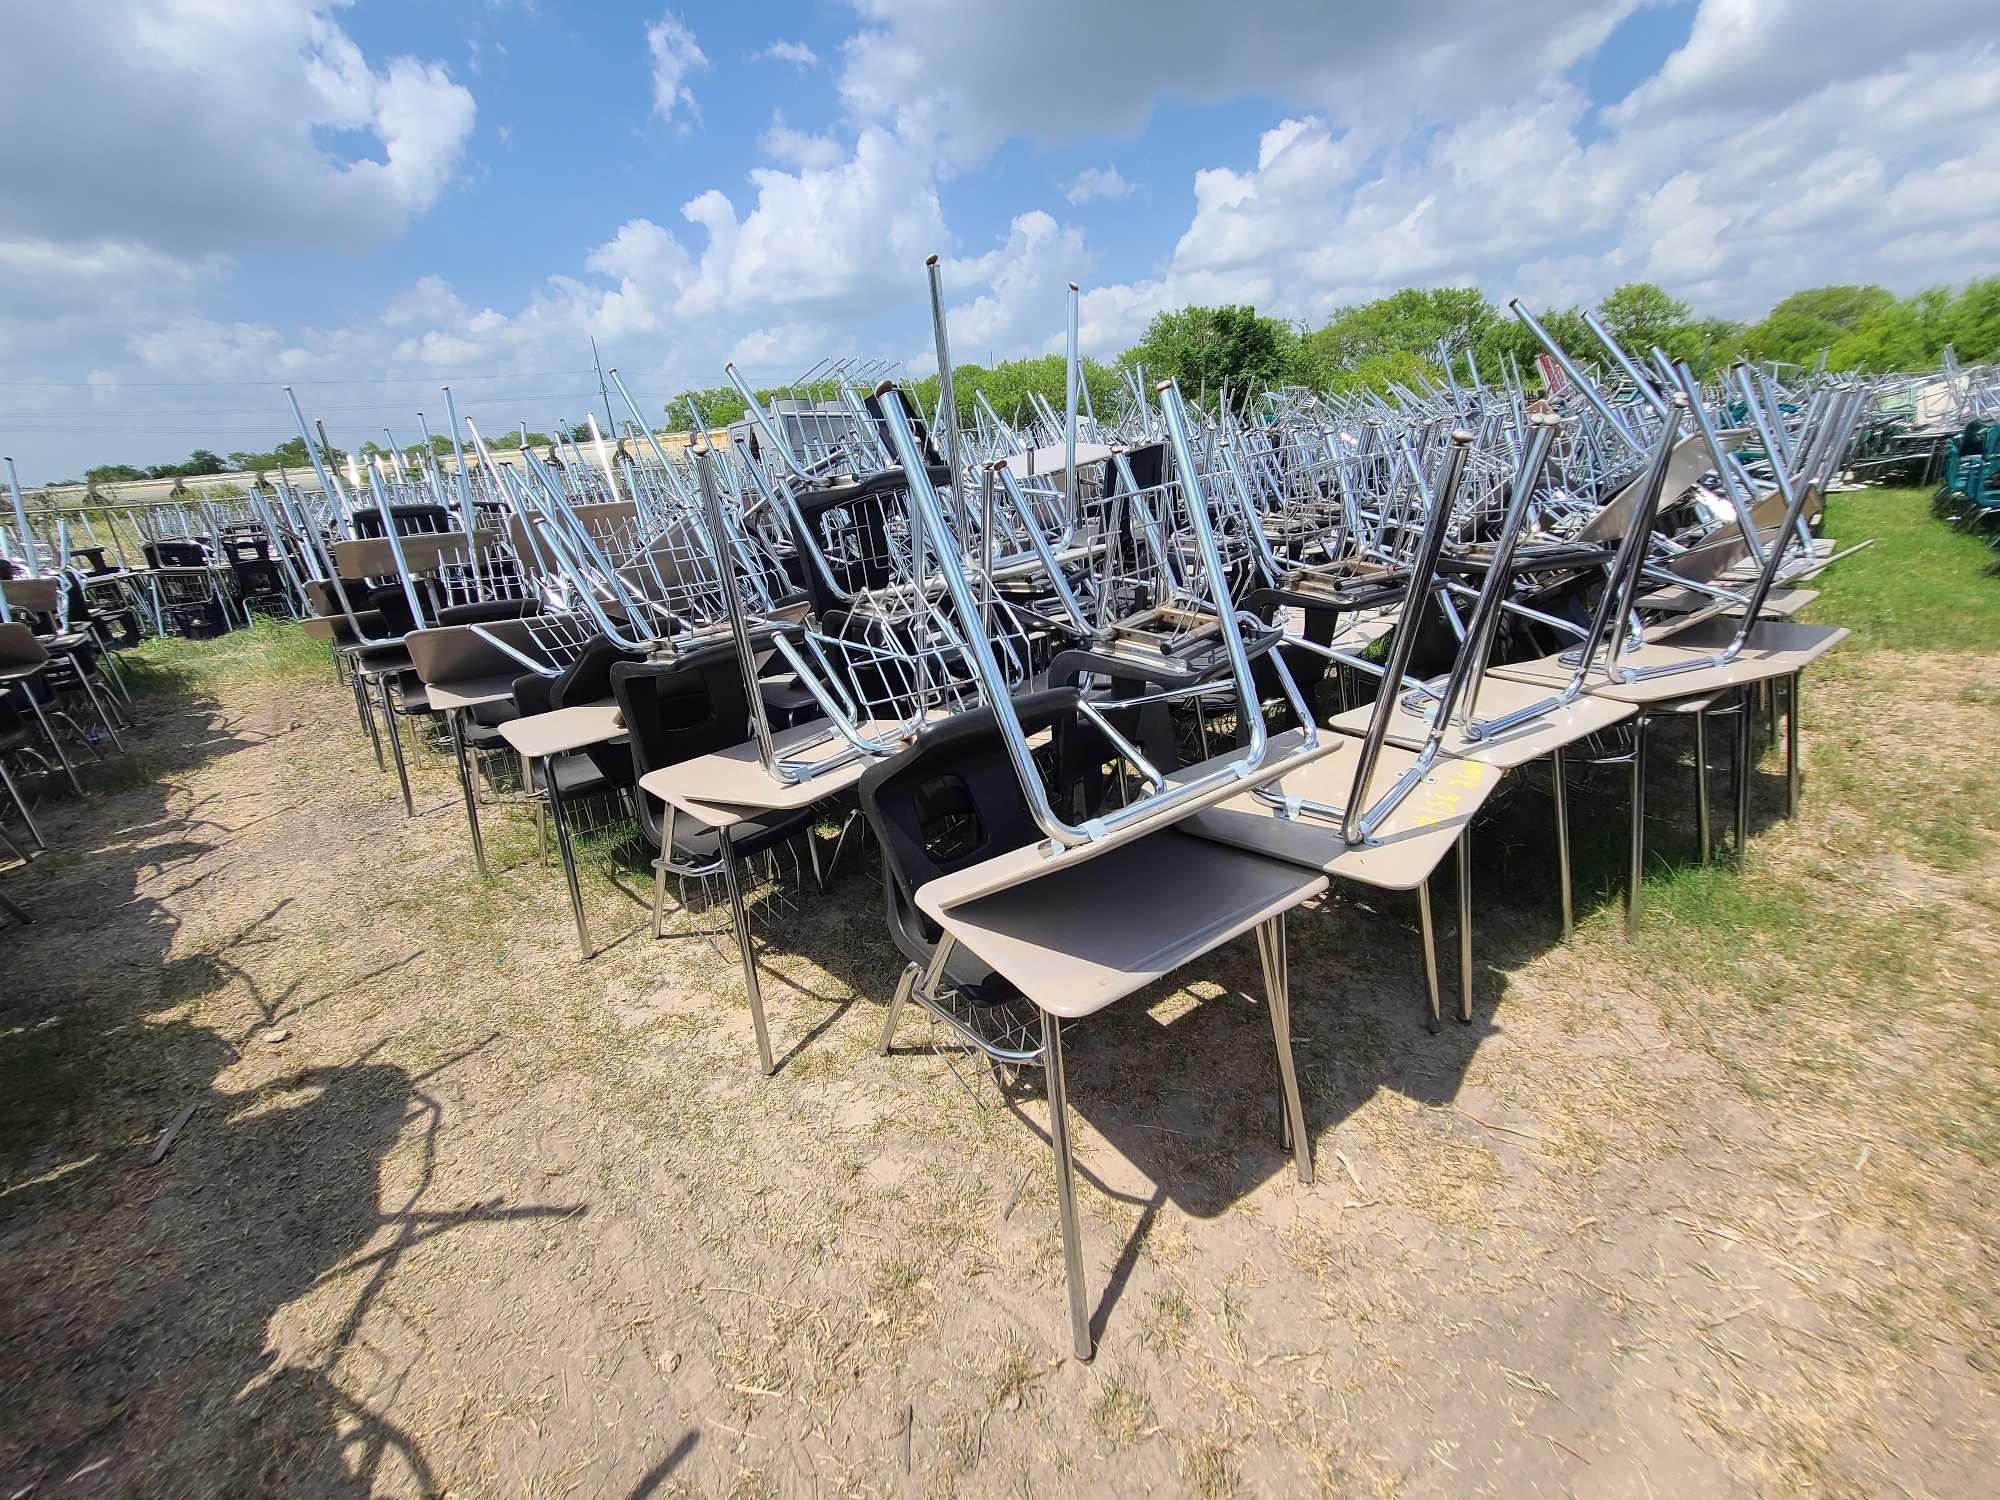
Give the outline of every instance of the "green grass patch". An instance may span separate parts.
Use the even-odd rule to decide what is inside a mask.
[[[1823,530],[1844,548],[1873,537],[1874,545],[1833,565],[1814,586],[1823,591],[1805,615],[1812,621],[1844,625],[1854,632],[1853,646],[1863,649],[2000,652],[2000,574],[1995,573],[1993,549],[1979,539],[1954,531],[1931,514],[1929,493],[1910,488],[1841,492],[1829,496]]]
[[[243,684],[291,681],[332,675],[331,659],[326,643],[309,637],[297,623],[259,617],[249,626],[209,641],[190,641],[174,637],[151,639],[124,656],[134,695],[173,696]]]

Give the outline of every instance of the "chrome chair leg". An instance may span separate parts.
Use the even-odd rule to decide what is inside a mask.
[[[1700,863],[1707,864],[1711,858],[1712,838],[1709,785],[1709,753],[1706,710],[1698,710],[1694,713],[1696,814],[1698,841],[1698,858]]]
[[[1059,1021],[1045,1010],[1041,1016],[1045,1082],[1050,1118],[1050,1134],[1055,1166],[1059,1221],[1063,1246],[1074,1353],[1080,1361],[1089,1361],[1094,1354],[1085,1301],[1079,1224],[1077,1218],[1072,1156],[1067,1117],[1066,1091]]]
[[[1293,1154],[1298,1182],[1310,1185],[1313,1175],[1310,1147],[1305,1125],[1290,1031],[1288,953],[1285,914],[1281,913],[1256,928],[1259,951],[1281,1082],[1281,1145]]]
[[[48,847],[19,788],[5,762],[4,758],[0,758],[0,781],[19,813],[28,833],[38,848],[44,850]],[[28,857],[22,854],[24,860]]]
[[[551,759],[545,758],[543,762],[548,794],[549,816],[554,825],[582,958],[587,960],[593,956],[573,846],[561,799],[556,791],[554,766]]]
[[[1558,856],[1563,934],[1565,941],[1573,936],[1574,924],[1570,842],[1569,838],[1566,779],[1566,754],[1561,746],[1552,751],[1552,783]]]
[[[926,997],[935,997],[948,959],[956,940],[947,934],[941,936],[926,965],[921,967],[913,962],[906,966],[888,1008],[880,1045],[880,1055],[889,1055],[896,1026],[905,1005],[918,985]]]
[[[394,762],[407,817],[414,818],[414,805],[397,721],[398,716],[393,707],[388,676],[384,674],[376,678],[386,728],[392,749]]]
[[[74,767],[48,719],[39,700],[24,684],[21,690],[21,696],[31,707],[46,740],[55,752],[75,795],[82,796],[82,789]]]
[[[1427,1027],[1434,1034],[1440,1030],[1440,997],[1433,918],[1428,879],[1417,886],[1421,935],[1428,996]]]
[[[1625,925],[1625,937],[1628,942],[1635,940],[1638,931],[1641,907],[1644,845],[1645,762],[1647,715],[1642,711],[1634,720],[1631,779],[1631,811],[1627,909]]]
[[[762,1071],[766,1077],[776,1072],[747,915],[738,877],[735,854],[727,828],[718,831],[720,860],[732,907],[732,912]]]
[[[462,724],[462,710],[447,711],[446,717],[466,811],[477,871],[482,879],[489,877],[477,807],[477,799]]]

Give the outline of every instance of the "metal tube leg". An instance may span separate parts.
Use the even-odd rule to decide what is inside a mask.
[[[74,662],[77,678],[81,683],[103,728],[117,750],[123,751],[124,747],[105,705],[100,699],[92,680],[92,675],[80,659]]]
[[[1787,711],[1786,744],[1786,816],[1789,820],[1795,815],[1798,795],[1799,771],[1799,713],[1801,686],[1801,674],[1795,673],[1789,678],[1786,694]]]
[[[1705,865],[1711,858],[1712,836],[1709,791],[1707,716],[1706,710],[1699,710],[1694,714],[1696,807],[1699,859]]]
[[[655,867],[654,900],[652,918],[652,937],[656,942],[662,936],[669,862],[673,847],[673,830],[675,818],[675,808],[670,802],[663,807],[659,854]]]
[[[48,847],[33,818],[30,810],[3,758],[0,758],[0,782],[15,805],[30,836],[38,847],[44,850]]]
[[[1055,1165],[1059,1220],[1063,1247],[1074,1352],[1080,1361],[1089,1361],[1094,1353],[1086,1308],[1079,1226],[1076,1211],[1073,1168],[1067,1119],[1066,1094],[1059,1021],[1047,1012],[1041,1013],[1045,1079],[1050,1117],[1050,1133]]]
[[[1735,853],[1739,870],[1747,860],[1747,840],[1749,817],[1749,795],[1752,759],[1752,695],[1746,691],[1742,696],[1736,729],[1735,800]]]
[[[1468,825],[1457,842],[1457,871],[1459,960],[1461,983],[1460,1022],[1469,1024],[1472,1018],[1473,973],[1472,968],[1471,901],[1471,884]]]
[[[66,724],[69,728],[91,753],[95,761],[102,763],[107,759],[102,750],[70,714],[58,708],[56,718]]]
[[[397,721],[398,717],[393,708],[387,674],[376,678],[386,728],[392,749],[402,796],[406,806],[406,817],[414,817],[414,806]]]
[[[880,1045],[880,1055],[889,1056],[894,1033],[902,1010],[916,986],[921,983],[926,997],[934,997],[942,980],[947,961],[956,941],[947,934],[941,936],[926,966],[921,969],[914,962],[907,965],[888,1008]]]
[[[720,859],[732,907],[732,912],[762,1071],[767,1077],[775,1072],[775,1068],[747,916],[736,868],[736,858],[728,831],[719,829]]]
[[[379,772],[386,769],[381,740],[374,718],[372,704],[368,695],[366,675],[359,669],[358,664],[350,676],[356,700],[357,712],[364,728],[369,735]]]
[[[1566,757],[1563,749],[1559,747],[1552,752],[1552,783],[1558,856],[1563,934],[1566,941],[1573,935],[1574,925],[1570,843],[1569,839],[1566,776]]]
[[[1422,944],[1428,995],[1427,1028],[1434,1034],[1440,1030],[1440,1001],[1434,930],[1428,879],[1417,887]]]
[[[555,792],[555,769],[550,759],[545,758],[543,762],[548,795],[549,816],[554,824],[582,957],[588,960],[593,954],[569,829],[560,797]]]
[[[1257,934],[1281,1082],[1281,1142],[1293,1153],[1298,1180],[1304,1185],[1312,1182],[1312,1165],[1292,1047],[1290,1028],[1286,918],[1283,913],[1258,927]]]
[[[1642,712],[1635,720],[1632,758],[1631,795],[1630,855],[1628,875],[1628,902],[1625,929],[1626,941],[1631,942],[1637,935],[1641,908],[1644,838],[1645,764],[1647,716]]]
[[[476,794],[462,727],[462,710],[451,710],[446,715],[466,811],[470,836],[478,874],[485,879],[489,873],[483,846],[483,839],[478,817]]]
[[[74,767],[48,719],[38,698],[24,682],[21,687],[21,696],[30,706],[41,728],[44,737],[55,752],[75,795],[82,796],[82,789]]]
[[[886,1056],[890,1054],[893,1036],[903,1008],[919,975],[919,966],[912,961],[905,966],[886,1012],[879,1048],[879,1055]]]

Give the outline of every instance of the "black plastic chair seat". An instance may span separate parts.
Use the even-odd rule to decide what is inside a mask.
[[[407,715],[426,715],[433,712],[426,686],[412,674],[401,674],[389,682],[389,699],[395,711]]]
[[[816,819],[816,810],[810,808],[770,815],[736,824],[730,829],[731,847],[737,858],[752,856],[783,842],[812,826]],[[684,814],[676,813],[673,824],[674,855],[678,863],[707,864],[719,857],[720,839],[718,831]]]
[[[545,767],[553,763],[555,777],[555,796],[566,803],[615,789],[614,781],[602,773],[591,757],[581,754],[568,754],[546,761],[539,759],[532,762],[532,790],[539,795],[549,791]]]
[[[820,716],[821,710],[810,692],[795,681],[760,679],[759,693],[775,728],[788,728]]]

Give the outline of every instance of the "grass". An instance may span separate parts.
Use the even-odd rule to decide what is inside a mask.
[[[153,638],[124,656],[134,696],[166,696],[238,686],[252,682],[278,683],[331,675],[331,661],[326,643],[310,638],[296,623],[260,616],[249,626],[210,641],[192,641],[174,637]]]
[[[1908,488],[1841,492],[1829,496],[1823,530],[1845,547],[1872,537],[1875,545],[1831,567],[1816,585],[1823,593],[1806,614],[1807,620],[1844,625],[1854,632],[1854,645],[1867,650],[2000,651],[2000,574],[1995,574],[1994,549],[1978,538],[1954,531],[1931,514],[1928,492]]]

